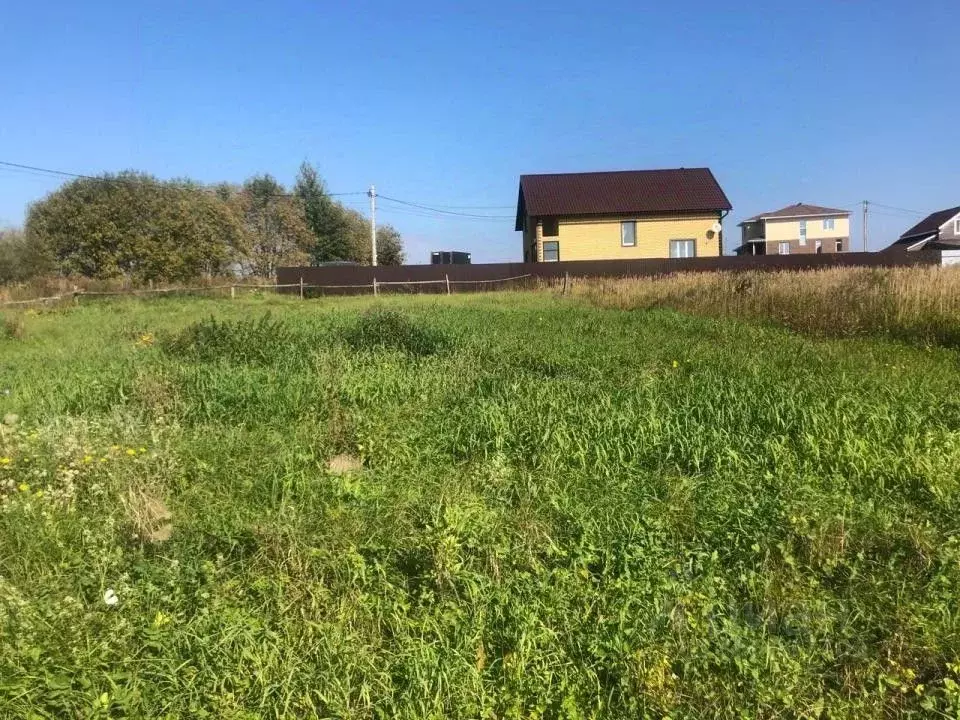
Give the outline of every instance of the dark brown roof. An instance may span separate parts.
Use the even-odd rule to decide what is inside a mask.
[[[824,207],[802,203],[797,203],[775,211],[764,213],[748,218],[740,223],[754,222],[762,219],[773,218],[816,216],[845,215],[850,215],[850,210]]]
[[[943,210],[932,213],[901,235],[899,240],[903,240],[923,235],[927,235],[937,233],[940,227],[956,215],[960,213],[960,206]]]
[[[537,217],[550,216],[671,213],[686,212],[712,212],[731,209],[731,205],[709,168],[676,169],[524,175],[520,179],[516,230],[522,229],[523,214]]]

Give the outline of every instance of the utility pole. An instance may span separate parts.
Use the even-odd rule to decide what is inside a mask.
[[[868,235],[868,209],[869,201],[865,200],[863,202],[862,236],[863,242],[863,251],[867,253],[868,247],[867,239]]]
[[[369,189],[368,194],[370,201],[371,233],[372,266],[377,266],[377,252],[376,229],[376,221],[375,217],[376,203],[376,193],[375,186],[371,185]]]

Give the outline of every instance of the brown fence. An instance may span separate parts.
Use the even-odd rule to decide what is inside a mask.
[[[457,291],[507,288],[542,279],[597,277],[631,277],[654,276],[683,272],[740,271],[794,271],[857,266],[888,267],[937,263],[932,257],[912,257],[905,254],[857,252],[856,253],[711,257],[668,259],[573,261],[542,263],[507,263],[464,265],[351,266],[345,265],[322,267],[290,267],[277,269],[277,282],[283,292],[299,292],[309,294],[365,294],[382,290],[392,291],[444,293]]]

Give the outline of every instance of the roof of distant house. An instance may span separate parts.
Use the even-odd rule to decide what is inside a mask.
[[[802,203],[798,203],[784,207],[778,210],[760,214],[744,220],[741,224],[771,218],[794,218],[846,215],[850,214],[849,210],[825,207]]]
[[[916,224],[901,235],[899,239],[903,240],[924,235],[937,233],[940,227],[952,218],[960,213],[960,206],[942,210],[932,213]]]
[[[520,180],[516,230],[522,229],[522,219],[524,214],[536,217],[551,216],[594,215],[669,214],[688,212],[716,212],[733,208],[709,168],[680,168],[676,169],[521,175]]]

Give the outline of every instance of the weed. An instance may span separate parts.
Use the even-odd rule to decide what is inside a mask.
[[[954,325],[950,275],[923,271],[786,277],[753,275],[574,285],[574,297],[559,302],[551,292],[441,297],[291,299],[280,297],[97,302],[29,322],[30,341],[0,346],[0,418],[0,563],[0,717],[691,718],[732,717],[958,717],[960,685],[957,589],[960,585],[960,403],[956,399],[956,351],[889,341],[906,330],[931,339]],[[812,313],[821,302],[853,291],[874,311],[825,309],[837,328]]]
[[[405,315],[395,310],[376,309],[368,311],[360,316],[355,322],[344,331],[344,339],[354,351],[389,350],[397,350],[413,356],[425,356],[434,354],[443,349],[447,343],[446,337],[436,329],[426,327],[413,321]]]
[[[281,319],[273,319],[269,313],[256,319],[220,320],[212,317],[192,324],[182,330],[165,336],[161,343],[164,351],[173,356],[204,362],[214,362],[221,360],[237,364],[266,365],[283,364],[296,359],[305,360],[309,355],[309,348],[303,337],[294,331]]]
[[[26,327],[24,322],[22,313],[16,312],[12,313],[4,313],[0,322],[0,338],[19,340],[24,338],[26,334]]]

